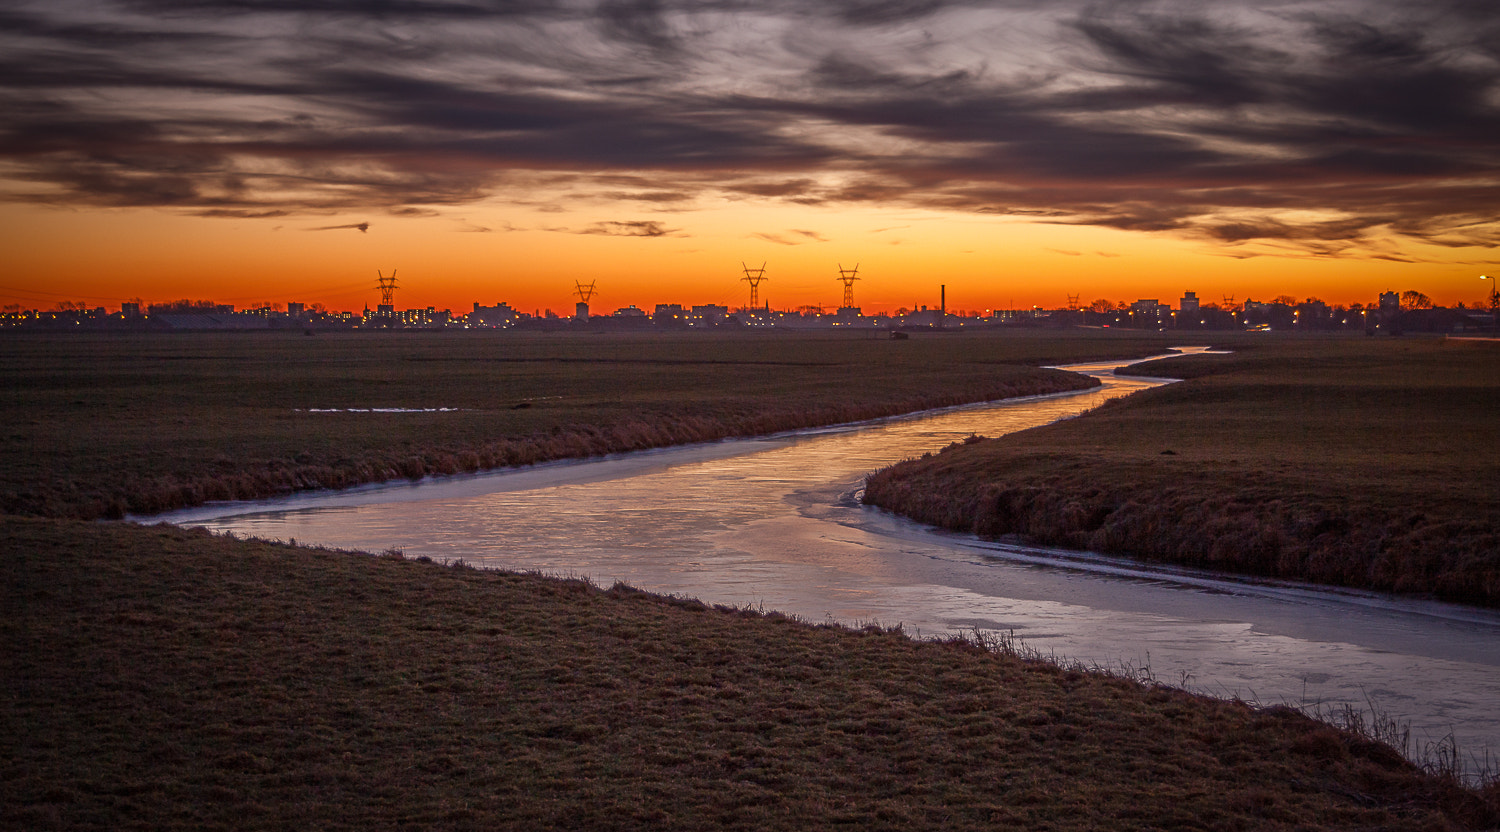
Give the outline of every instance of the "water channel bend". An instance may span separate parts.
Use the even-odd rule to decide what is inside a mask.
[[[860,505],[855,497],[867,472],[975,434],[994,436],[1071,417],[1112,399],[1165,381],[1113,376],[1114,363],[1067,367],[1099,376],[1104,386],[1091,391],[954,408],[869,423],[481,474],[296,496],[274,501],[210,505],[155,518],[239,534],[372,551],[391,549],[482,566],[586,577],[605,587],[618,580],[651,591],[695,597],[709,603],[764,606],[815,621],[899,623],[914,636],[977,629],[1013,633],[1034,648],[1089,663],[1149,667],[1156,678],[1209,693],[1271,703],[1373,706],[1410,724],[1418,743],[1454,736],[1463,754],[1500,751],[1500,613],[1300,586],[1256,583],[1053,550],[1003,545],[936,531]]]

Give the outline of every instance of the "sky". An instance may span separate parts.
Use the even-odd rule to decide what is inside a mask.
[[[1142,2],[883,0],[620,0],[11,0],[0,14],[0,229],[8,256],[0,304],[49,309],[64,300],[116,308],[125,300],[211,299],[244,307],[295,301],[351,311],[378,304],[377,273],[397,272],[396,306],[469,309],[474,302],[571,313],[577,284],[594,285],[593,310],[661,303],[745,305],[744,266],[766,267],[759,300],[779,309],[840,306],[839,268],[859,268],[854,301],[868,312],[935,304],[944,286],[950,311],[1061,306],[1070,300],[1159,298],[1173,305],[1189,289],[1205,302],[1290,295],[1337,303],[1370,302],[1383,290],[1419,290],[1440,304],[1483,303],[1500,256],[1500,19],[1491,0],[1379,0]]]

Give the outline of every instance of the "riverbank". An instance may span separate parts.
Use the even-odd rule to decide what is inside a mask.
[[[7,788],[0,824],[8,828],[350,829],[407,825],[446,829],[615,828],[719,829],[810,828],[1259,829],[1486,828],[1500,821],[1500,792],[1477,793],[1421,772],[1385,747],[1282,709],[1261,710],[953,642],[919,642],[887,630],[813,626],[770,613],[712,608],[617,587],[606,592],[572,581],[218,537],[186,529],[6,517],[0,524],[1,654],[0,748]]]
[[[458,333],[362,333],[308,337],[293,333],[0,337],[0,377],[7,392],[0,404],[0,513],[86,518],[146,515],[215,500],[266,498],[305,489],[340,488],[388,480],[465,472],[857,421],[944,406],[1076,389],[1089,381],[1039,366],[1086,359],[1145,356],[1161,352],[1167,340],[1158,333],[1010,334],[936,334],[895,341],[859,334],[707,333],[635,336]]]
[[[1500,496],[1494,488],[1494,472],[1500,469],[1500,428],[1493,415],[1500,388],[1500,352],[1493,343],[1424,339],[1296,339],[1243,344],[1237,354],[1189,356],[1136,365],[1128,372],[1189,379],[1108,404],[1085,417],[991,440],[969,442],[924,459],[902,462],[869,477],[866,502],[933,524],[990,537],[1017,535],[1032,542],[1220,570],[1500,606]]]

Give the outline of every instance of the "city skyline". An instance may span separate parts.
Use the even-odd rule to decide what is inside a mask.
[[[1068,294],[1064,303],[981,307],[948,304],[946,285],[939,285],[933,303],[919,297],[912,303],[891,308],[866,310],[861,303],[778,305],[763,298],[754,305],[676,298],[617,304],[607,304],[581,299],[598,297],[597,285],[575,285],[571,304],[541,307],[514,304],[505,298],[471,301],[451,306],[408,304],[399,299],[400,286],[392,277],[390,312],[441,311],[459,317],[485,308],[504,307],[526,317],[570,318],[585,311],[592,316],[609,316],[622,312],[643,312],[648,315],[663,309],[719,308],[728,314],[764,312],[833,315],[845,310],[868,317],[897,316],[926,311],[944,311],[951,316],[984,317],[1006,313],[1126,309],[1148,302],[1169,309],[1210,309],[1234,312],[1251,305],[1295,307],[1308,302],[1336,309],[1372,308],[1389,297],[1419,295],[1424,308],[1453,308],[1487,312],[1490,296],[1481,302],[1437,303],[1419,290],[1383,290],[1368,302],[1339,303],[1282,292],[1264,297],[1200,296],[1196,290],[1186,289],[1173,296],[1122,298],[1092,298]],[[236,304],[210,297],[146,299],[138,296],[116,303],[61,302],[51,305],[6,304],[5,313],[67,311],[135,315],[181,308],[198,308],[224,313],[313,313],[373,316],[387,309],[384,280],[373,289],[382,302],[344,309],[296,299],[273,300]]]
[[[1443,306],[1484,304],[1500,231],[1491,203],[1500,183],[1500,59],[1493,16],[1483,3],[1446,0],[1414,9],[1393,0],[1192,3],[838,2],[810,9],[783,3],[494,4],[477,0],[366,6],[329,0],[299,9],[251,0],[89,2],[60,5],[25,1],[5,12],[3,95],[9,122],[0,129],[0,220],[14,241],[0,303],[38,309],[69,300],[113,307],[126,300],[216,299],[242,306],[298,300],[344,310],[376,305],[375,270],[400,269],[409,306],[462,309],[475,300],[566,312],[575,280],[600,282],[599,306],[681,302],[745,305],[741,262],[769,264],[760,296],[779,308],[840,305],[839,263],[862,263],[855,303],[871,313],[930,303],[945,284],[954,309],[1057,308],[1067,300],[1173,298],[1190,285],[1204,298],[1317,297],[1331,304],[1370,303],[1381,291],[1419,290]]]

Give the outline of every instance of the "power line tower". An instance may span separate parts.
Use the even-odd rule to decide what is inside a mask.
[[[585,286],[579,281],[575,280],[575,294],[579,297],[579,301],[575,306],[575,317],[581,320],[587,320],[589,316],[589,302],[596,292],[596,280]]]
[[[745,276],[741,279],[750,283],[749,309],[755,309],[759,307],[758,294],[758,287],[760,283],[768,279],[763,275],[766,269],[764,260],[762,266],[758,269],[747,267],[742,260],[742,266]]]
[[[1079,295],[1070,293],[1066,295],[1068,300],[1067,306],[1068,310],[1074,312],[1078,311],[1079,307]]]
[[[844,269],[840,263],[838,267],[839,275],[836,279],[843,283],[844,287],[842,308],[854,308],[854,296],[853,285],[854,281],[858,280],[857,274],[859,267],[858,263],[853,269]]]
[[[389,316],[394,314],[394,305],[393,300],[394,292],[397,287],[396,270],[393,269],[392,274],[388,276],[383,275],[381,271],[377,269],[378,287],[381,293],[381,301],[377,309],[380,314]]]

